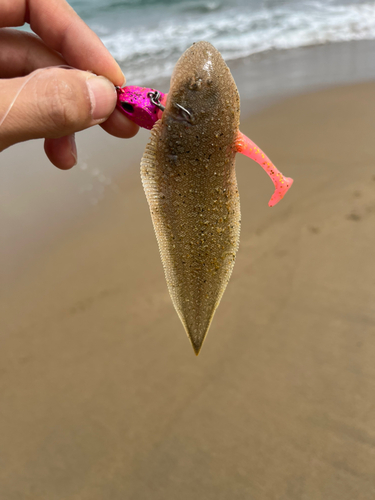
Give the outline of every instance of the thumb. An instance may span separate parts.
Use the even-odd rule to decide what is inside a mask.
[[[115,108],[117,96],[114,85],[104,77],[99,77],[88,72],[78,70],[58,68],[57,67],[40,69],[23,78],[6,79],[0,80],[0,151],[18,142],[39,138],[57,138],[69,135],[75,132],[105,121]]]

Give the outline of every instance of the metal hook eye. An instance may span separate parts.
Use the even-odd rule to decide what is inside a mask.
[[[150,101],[153,105],[157,107],[163,111],[165,110],[165,108],[160,102],[160,92],[156,90],[154,91],[156,92],[150,92],[147,94],[150,99]]]

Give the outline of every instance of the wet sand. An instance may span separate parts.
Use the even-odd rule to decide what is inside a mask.
[[[1,289],[0,324],[0,497],[9,500],[199,499],[314,500],[369,500],[375,497],[375,154],[374,142],[375,82],[332,88],[289,98],[243,120],[241,127],[295,183],[285,199],[271,210],[267,205],[273,185],[257,164],[237,155],[237,175],[241,199],[242,221],[241,243],[234,271],[199,357],[194,354],[169,298],[147,205],[135,163],[117,182],[117,191],[99,204],[96,210],[74,220],[18,277]]]

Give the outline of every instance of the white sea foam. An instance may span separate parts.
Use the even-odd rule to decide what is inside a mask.
[[[155,15],[155,24],[137,22],[132,25],[126,22],[126,27],[119,27],[112,32],[107,25],[101,25],[96,21],[91,23],[101,37],[104,43],[120,63],[126,73],[128,81],[140,83],[165,76],[169,76],[180,54],[194,41],[207,40],[214,44],[222,53],[226,61],[273,49],[279,50],[340,41],[375,39],[375,2],[360,2],[340,4],[336,1],[308,1],[277,3],[267,7],[264,1],[261,8],[246,8],[246,4],[239,0],[239,4],[230,6],[217,1],[207,2],[204,14],[195,12],[182,14],[181,9],[165,15]],[[200,2],[189,3],[190,7]]]

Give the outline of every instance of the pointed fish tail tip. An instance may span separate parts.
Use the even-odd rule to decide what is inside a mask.
[[[201,350],[205,336],[197,338],[193,338],[188,332],[188,337],[193,348],[195,355],[198,356]]]
[[[286,177],[282,177],[280,181],[279,180],[275,186],[275,190],[268,204],[269,207],[273,207],[283,198],[294,182],[292,178]]]
[[[201,350],[202,346],[207,334],[209,328],[209,324],[208,326],[204,331],[204,333],[196,335],[196,331],[195,333],[194,331],[195,335],[191,335],[189,331],[187,330],[188,337],[190,341],[196,356],[198,356]]]
[[[203,340],[202,341],[199,345],[195,343],[194,343],[191,341],[194,352],[196,356],[198,356],[200,352],[203,342]]]
[[[179,316],[195,353],[198,356],[211,325],[212,321],[217,305],[208,304],[204,301],[200,305],[200,311],[192,310],[188,308],[185,312],[179,311]]]

